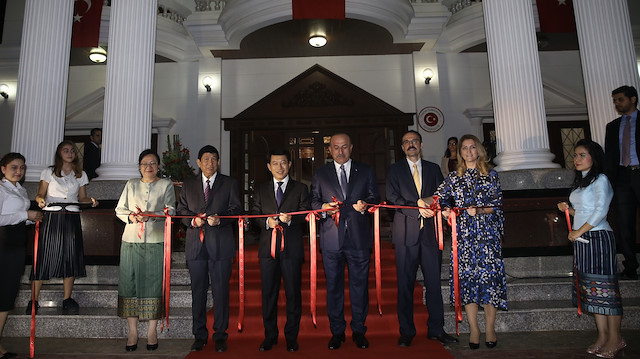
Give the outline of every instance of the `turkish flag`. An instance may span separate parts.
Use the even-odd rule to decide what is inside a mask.
[[[74,6],[72,42],[72,47],[76,48],[81,47],[97,47],[99,41],[101,16],[103,5],[103,0],[76,0]]]
[[[576,27],[572,0],[536,0],[540,25],[540,32],[547,33],[559,33],[576,32]]]
[[[345,19],[345,0],[292,0],[293,19]]]

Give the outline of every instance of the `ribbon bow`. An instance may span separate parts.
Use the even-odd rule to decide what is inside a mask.
[[[144,234],[145,228],[145,224],[143,221],[139,221],[138,224],[138,229],[137,234],[139,239],[141,239],[143,234]],[[139,206],[137,204],[136,207],[137,212],[135,212],[135,215],[141,215],[142,213],[142,212]]]
[[[337,228],[339,225],[340,213],[339,209],[337,212],[332,215],[332,217]],[[343,202],[338,200],[335,196],[332,196],[332,201],[336,203],[338,207],[342,206]]]
[[[309,223],[310,255],[310,310],[313,326],[317,327],[316,309],[317,307],[317,251],[316,244],[317,246],[316,221],[320,219],[318,212],[314,211],[307,214],[305,218]]]
[[[204,225],[199,228],[199,235],[201,243],[203,242],[204,238]],[[206,213],[201,213],[193,217],[194,222],[196,218],[200,218],[206,221],[207,217]]]
[[[278,224],[272,229],[271,240],[271,255],[273,259],[276,259],[276,251],[277,233],[280,232],[281,234],[281,241],[280,252],[284,251],[284,240],[285,242],[284,230],[282,226]]]

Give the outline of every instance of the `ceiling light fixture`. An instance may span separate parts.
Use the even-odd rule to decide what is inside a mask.
[[[107,52],[103,48],[97,47],[99,48],[94,48],[90,51],[89,58],[92,62],[97,63],[102,63],[106,61],[107,57]]]
[[[317,48],[322,47],[326,45],[327,41],[326,37],[321,35],[314,35],[309,38],[309,44],[312,46]]]

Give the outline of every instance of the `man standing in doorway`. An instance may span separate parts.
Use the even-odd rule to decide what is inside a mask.
[[[84,145],[83,169],[87,175],[89,180],[98,177],[96,170],[100,165],[101,161],[101,150],[100,146],[102,142],[102,130],[99,128],[92,128],[90,134],[90,142]]]
[[[441,289],[441,253],[435,235],[435,230],[433,221],[434,211],[427,209],[396,209],[392,229],[392,234],[396,257],[398,296],[398,317],[400,332],[399,347],[409,347],[416,334],[416,328],[414,324],[413,298],[417,269],[420,264],[423,275],[429,315],[427,323],[429,339],[436,339],[445,344],[459,341],[444,331],[444,310]],[[393,205],[426,207],[433,202],[431,197],[443,179],[441,171],[437,164],[421,159],[421,150],[423,146],[421,135],[415,131],[409,131],[402,136],[401,147],[407,158],[390,166],[387,177],[386,188],[387,200]]]
[[[229,281],[232,270],[232,265],[236,250],[236,242],[233,229],[237,221],[233,219],[221,219],[216,216],[241,214],[242,206],[240,200],[237,181],[231,177],[219,173],[219,154],[217,148],[206,144],[198,153],[197,163],[202,175],[185,180],[178,201],[177,211],[178,215],[191,217],[182,220],[187,227],[185,250],[185,257],[191,280],[193,325],[192,331],[196,339],[191,347],[191,351],[201,351],[207,342],[208,334],[206,323],[206,311],[207,294],[210,282],[212,287],[214,319],[212,338],[217,352],[224,352],[227,348],[226,340],[229,336],[226,332],[229,322]]]
[[[640,165],[638,157],[640,153],[640,131],[638,127],[638,112],[637,108],[638,98],[637,90],[630,86],[622,86],[612,91],[613,102],[617,112],[622,116],[607,124],[605,137],[606,173],[613,186],[618,235],[616,239],[619,251],[624,255],[624,269],[621,274],[621,279],[638,279],[637,269],[639,265],[634,250],[637,238],[636,227],[636,215],[640,199]]]
[[[373,170],[369,166],[352,160],[350,156],[353,148],[350,137],[342,132],[331,137],[329,151],[334,161],[317,169],[313,179],[311,188],[313,209],[333,209],[328,212],[323,212],[323,217],[320,221],[320,243],[327,285],[327,309],[332,336],[328,344],[328,349],[338,349],[345,340],[346,321],[344,315],[344,266],[348,263],[349,285],[352,318],[350,323],[353,340],[359,348],[365,349],[369,347],[369,343],[365,336],[366,329],[365,322],[369,307],[368,284],[369,264],[372,245],[371,220],[365,203],[378,203],[380,198]]]
[[[259,348],[260,351],[269,351],[277,342],[279,333],[277,322],[278,300],[281,279],[284,284],[286,299],[286,323],[284,329],[287,351],[296,352],[299,347],[297,341],[302,310],[301,281],[302,264],[304,259],[303,226],[305,219],[305,214],[291,216],[287,213],[308,210],[310,206],[307,185],[289,178],[289,170],[291,166],[290,153],[285,150],[273,150],[267,160],[267,167],[273,176],[272,180],[262,184],[255,190],[252,210],[253,214],[279,214],[279,216],[255,219],[260,230],[259,253],[262,288],[262,309],[265,338]],[[276,231],[276,238],[272,237],[272,231]]]

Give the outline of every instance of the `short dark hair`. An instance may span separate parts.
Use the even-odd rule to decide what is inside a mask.
[[[624,85],[612,91],[612,95],[614,95],[622,93],[631,100],[633,98],[631,97],[636,97],[636,101],[635,102],[637,108],[638,98],[638,93],[635,87],[626,85]]]
[[[413,130],[409,130],[405,132],[402,136],[403,137],[407,134],[412,133],[416,134],[419,138],[420,142],[422,142],[422,138],[421,134],[417,131]]]
[[[142,159],[148,155],[154,155],[158,164],[160,164],[160,159],[158,154],[154,151],[150,149],[146,149],[142,151],[139,156],[138,164],[141,164]]]
[[[291,161],[291,156],[289,151],[285,149],[281,148],[277,148],[279,149],[274,149],[270,151],[266,159],[268,164],[269,163],[270,163],[272,155],[273,156],[286,156],[287,159],[290,163]]]
[[[218,150],[213,146],[211,145],[205,145],[199,150],[197,159],[201,159],[204,154],[206,153],[210,153],[215,154],[218,158],[219,159],[220,158]]]
[[[90,136],[95,136],[98,131],[101,132],[102,132],[102,128],[92,128],[90,132]]]
[[[26,163],[26,159],[25,158],[22,154],[15,152],[11,152],[6,154],[0,160],[0,166],[5,167],[11,162],[17,159],[19,159]],[[4,174],[0,171],[0,179],[4,178]],[[20,181],[20,183],[24,182],[24,175],[23,177]]]
[[[581,139],[575,144],[574,149],[580,147],[584,147],[592,158],[592,166],[587,175],[583,177],[581,172],[577,170],[574,171],[575,173],[574,181],[572,185],[572,190],[589,186],[599,175],[604,173],[605,154],[603,149],[597,142],[586,139]]]

